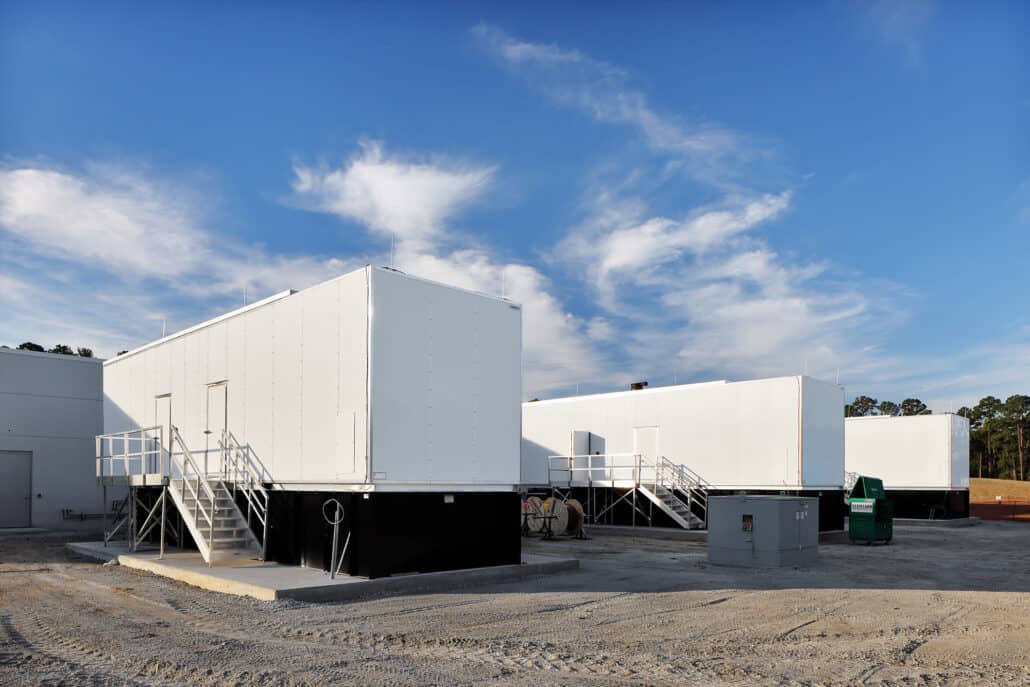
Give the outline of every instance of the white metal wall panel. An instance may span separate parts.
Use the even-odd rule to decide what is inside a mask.
[[[802,377],[802,467],[804,484],[832,486],[844,484],[844,389],[838,385],[807,377]]]
[[[227,404],[227,429],[239,438],[245,436],[247,402],[249,394],[250,371],[247,365],[247,349],[250,343],[247,336],[248,317],[238,317],[226,320],[227,332],[226,379],[231,381],[226,390]]]
[[[227,355],[228,351],[228,320],[214,324],[205,330],[208,338],[207,347],[207,379],[208,383],[226,379],[228,375]]]
[[[183,391],[180,395],[173,397],[172,406],[173,423],[178,427],[186,443],[194,454],[204,451],[204,438],[203,430],[205,421],[204,410],[206,398],[206,385],[210,378],[207,371],[209,338],[207,327],[184,337],[185,360]],[[150,349],[137,357],[148,361],[161,346]]]
[[[155,396],[170,392],[171,396],[172,420],[173,424],[182,424],[186,419],[182,413],[186,403],[187,393],[187,343],[185,339],[173,339],[163,346],[169,350],[169,364],[170,368],[169,383],[167,387],[154,389]],[[162,417],[148,415],[147,425],[166,425],[166,420]],[[154,400],[147,398],[147,413],[153,413],[157,406]],[[111,369],[118,369],[114,366],[108,365],[105,369],[105,387],[106,383],[106,376]],[[165,442],[169,442],[169,436],[164,436]]]
[[[125,364],[115,367],[104,367],[103,378],[104,393],[103,412],[103,427],[105,432],[117,432],[129,430],[136,426],[137,422],[132,413],[132,409],[125,406],[131,401],[129,392],[130,386],[130,365]],[[113,396],[108,395],[108,389],[119,389]]]
[[[62,520],[61,509],[69,509],[79,513],[99,513],[99,492],[95,476],[95,435],[101,432],[104,413],[101,361],[76,357],[0,349],[0,452],[31,453],[31,474],[32,492],[29,504],[32,526],[55,528],[95,527],[95,521]]]
[[[337,320],[337,335],[339,363],[336,383],[335,454],[337,458],[332,478],[353,482],[365,482],[369,479],[367,444],[368,396],[367,392],[368,374],[368,284],[370,268],[348,274],[335,282],[338,311],[349,315]]]
[[[519,440],[521,380],[521,310],[508,302],[407,277],[388,270],[372,269],[371,419],[372,479],[377,483],[515,485],[519,480]],[[570,434],[567,428],[561,442],[567,447]]]
[[[336,442],[340,353],[339,339],[340,329],[339,287],[336,282],[312,287],[301,294],[303,343],[300,354],[303,385],[301,401],[302,423],[300,435],[303,479],[333,479],[338,472]]]
[[[173,346],[166,346],[155,349],[154,355],[146,360],[147,370],[147,387],[145,391],[145,396],[149,397],[172,392],[173,367],[172,362]]]
[[[841,479],[823,483],[811,483],[799,471],[801,455],[801,377],[789,377],[730,383],[704,383],[523,403],[522,481],[527,484],[547,483],[546,456],[565,454],[571,429],[587,430],[597,437],[609,454],[634,452],[634,427],[658,427],[659,450],[662,455],[693,470],[716,488],[781,488],[792,489],[841,486],[843,457],[840,449],[833,451],[827,438],[812,443],[822,449],[805,456],[808,471],[818,477],[840,475]],[[823,403],[810,408],[809,423],[825,432],[833,425],[832,415],[844,411]]]
[[[881,478],[888,489],[937,489],[968,488],[968,423],[961,417],[955,422],[950,414],[917,416],[848,418],[845,422],[845,465],[847,471]],[[965,461],[964,467],[957,465],[961,456]]]
[[[968,419],[957,415],[949,415],[951,430],[951,465],[950,484],[953,489],[969,489],[969,457],[970,431]]]
[[[302,365],[303,333],[302,293],[277,302],[272,307],[275,313],[274,329],[275,343],[274,355],[276,363],[274,380],[275,392],[274,417],[275,434],[271,454],[273,458],[272,470],[278,480],[298,481],[303,478],[302,464],[303,428],[302,415],[303,369]]]
[[[57,358],[52,354],[38,354],[31,352],[0,349],[0,354],[10,356],[0,361],[0,394],[22,394],[31,393],[36,395],[64,397],[68,395],[70,390],[77,395],[83,394],[87,390],[95,396],[98,392],[96,386],[99,376],[99,360],[78,358],[77,356],[67,356],[63,359]]]
[[[277,456],[275,450],[277,391],[275,383],[279,361],[276,352],[276,307],[274,303],[252,310],[239,318],[243,324],[242,334],[245,338],[244,354],[246,382],[242,392],[237,392],[236,377],[230,377],[230,398],[241,400],[241,405],[237,406],[230,402],[232,408],[238,408],[242,416],[232,415],[230,429],[239,441],[250,446],[255,457],[262,466],[281,479],[275,468]]]

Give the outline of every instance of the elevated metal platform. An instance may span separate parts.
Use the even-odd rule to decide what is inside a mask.
[[[641,454],[596,454],[548,456],[549,487],[555,492],[568,499],[574,490],[585,493],[584,513],[589,523],[598,524],[620,504],[627,503],[632,506],[632,524],[636,524],[637,514],[649,525],[654,521],[654,507],[683,529],[704,529],[707,525],[707,482],[684,466],[663,457],[653,461]],[[621,492],[619,496],[598,493],[598,490]]]

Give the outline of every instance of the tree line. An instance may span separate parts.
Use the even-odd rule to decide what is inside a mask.
[[[94,357],[92,349],[84,347],[78,347],[76,350],[64,344],[58,344],[51,348],[47,349],[37,343],[31,342],[25,342],[17,346],[17,350],[24,350],[36,352],[44,352],[68,355],[76,355],[82,357],[90,358]]]
[[[1011,395],[1004,401],[992,396],[983,397],[973,408],[961,407],[957,413],[970,420],[970,474],[980,477],[1005,478],[1023,480],[1027,479],[1027,462],[1030,449],[1030,395]]]
[[[962,406],[956,414],[968,419],[970,424],[970,475],[982,478],[994,478],[1024,480],[1028,478],[1027,462],[1030,458],[1030,395],[1012,395],[1003,401],[993,396],[983,397],[974,407]],[[845,417],[876,415],[902,416],[931,414],[931,410],[919,399],[912,398],[906,399],[899,404],[889,401],[879,401],[867,396],[859,396],[845,406]]]
[[[890,401],[880,401],[864,395],[856,397],[850,404],[845,404],[845,417],[855,417],[873,415],[898,416],[923,415],[933,412],[921,400],[914,398],[905,399],[900,404]]]

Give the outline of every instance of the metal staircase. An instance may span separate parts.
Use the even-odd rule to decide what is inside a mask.
[[[698,529],[704,526],[703,521],[692,513],[687,505],[670,490],[660,485],[652,489],[642,485],[639,490],[671,519],[684,529]]]
[[[268,495],[260,484],[256,487],[245,478],[246,473],[239,465],[241,448],[237,441],[223,437],[224,468],[221,474],[208,475],[202,470],[176,427],[171,425],[167,448],[164,443],[164,427],[156,427],[97,437],[97,474],[105,490],[110,486],[128,486],[127,510],[117,513],[113,526],[108,529],[105,511],[105,544],[124,526],[129,550],[134,551],[155,526],[160,526],[161,556],[164,552],[165,533],[175,533],[167,524],[165,510],[166,500],[170,498],[207,565],[243,558],[264,558],[265,550],[253,533],[249,522],[256,509],[249,507],[246,517],[237,505],[235,495],[239,490],[246,494],[249,502],[257,492],[264,497],[259,519],[267,536]],[[160,497],[151,505],[142,501],[137,490],[145,487],[161,487]],[[137,525],[137,515],[140,510],[147,513],[142,527]]]
[[[663,456],[659,458],[653,469],[653,481],[649,483],[642,481],[639,487],[640,491],[671,519],[685,529],[701,529],[706,527],[707,509],[707,488],[698,476],[684,466],[674,463]],[[644,470],[645,476],[650,470]],[[642,464],[651,467],[647,462]]]
[[[172,474],[169,483],[169,493],[183,518],[185,524],[205,561],[210,565],[223,560],[242,557],[257,558],[262,555],[261,547],[236,503],[232,493],[222,479],[212,479],[200,470],[191,452],[183,440],[177,428],[173,425],[171,431],[173,446],[171,453]]]

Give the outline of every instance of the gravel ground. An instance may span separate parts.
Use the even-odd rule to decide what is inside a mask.
[[[341,604],[269,603],[206,592],[142,572],[99,565],[66,552],[64,542],[82,534],[0,535],[0,685],[165,685],[456,684],[895,685],[1030,685],[1030,529],[1018,523],[991,522],[968,528],[899,528],[890,547],[823,545],[819,565],[805,570],[749,570],[706,565],[702,543],[597,535],[590,541],[525,542],[527,552],[580,557],[581,571],[442,594],[397,596]]]

